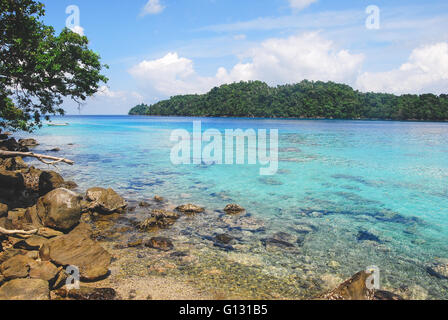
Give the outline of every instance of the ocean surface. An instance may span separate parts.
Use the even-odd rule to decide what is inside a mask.
[[[68,127],[45,127],[32,134],[42,144],[34,151],[43,153],[54,147],[62,148],[58,155],[75,160],[76,166],[59,165],[59,170],[67,180],[74,180],[82,191],[93,186],[111,187],[128,199],[138,201],[152,198],[157,193],[175,204],[192,203],[206,207],[208,215],[197,217],[205,223],[185,227],[183,239],[195,237],[214,255],[231,254],[230,260],[269,276],[289,279],[290,283],[300,283],[308,279],[309,283],[291,291],[291,297],[306,297],[306,291],[321,291],[331,279],[344,279],[372,265],[380,268],[382,287],[412,298],[448,299],[448,281],[428,274],[428,266],[448,258],[448,123],[436,123],[365,121],[286,120],[140,117],[136,116],[68,116],[53,118],[53,122],[68,122]],[[192,130],[194,121],[202,121],[202,130],[214,128],[224,133],[224,129],[279,129],[279,167],[276,176],[260,176],[260,165],[225,165],[211,164],[173,165],[169,157],[175,143],[170,140],[171,131],[178,129]],[[229,203],[237,203],[246,208],[248,220],[254,228],[227,221],[223,225],[222,209]],[[228,232],[244,245],[232,249],[216,247],[210,239],[217,232]],[[293,250],[282,248],[268,250],[262,244],[271,237],[282,238],[294,245]],[[286,284],[276,291],[287,290]]]

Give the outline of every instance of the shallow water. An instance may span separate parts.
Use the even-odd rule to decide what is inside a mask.
[[[184,269],[184,273],[200,272],[210,287],[220,285],[227,291],[234,283],[245,289],[238,294],[250,297],[309,297],[325,289],[329,278],[343,279],[371,265],[380,267],[382,286],[410,298],[448,298],[448,280],[437,279],[427,273],[426,267],[436,259],[448,259],[448,123],[278,120],[166,118],[118,116],[70,116],[53,120],[71,123],[66,127],[45,127],[33,134],[42,144],[35,150],[41,152],[58,146],[63,150],[57,154],[75,160],[76,166],[58,166],[65,178],[78,182],[81,191],[93,186],[110,186],[129,200],[143,200],[152,198],[154,194],[162,195],[174,205],[190,202],[207,207],[207,213],[192,220],[187,219],[164,233],[172,237],[179,247],[188,245],[202,267],[194,266]],[[201,120],[203,129],[275,129],[279,129],[279,170],[275,176],[259,176],[260,165],[173,165],[170,160],[170,152],[173,145],[169,138],[173,129],[192,129],[192,120]],[[278,232],[285,232],[294,248],[266,250],[262,241]],[[237,239],[232,251],[214,246],[210,237],[226,231]],[[248,209],[242,217],[227,217],[221,211],[226,204],[235,202]],[[211,269],[215,265],[226,274],[218,277],[203,273],[203,269]]]

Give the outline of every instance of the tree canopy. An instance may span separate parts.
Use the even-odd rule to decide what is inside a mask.
[[[337,119],[371,119],[448,121],[448,95],[444,94],[438,96],[433,94],[413,95],[408,94],[400,96],[382,93],[362,93],[346,85],[332,82],[310,81],[305,80],[297,84],[285,85],[271,87],[260,81],[253,81],[228,84],[216,87],[206,94],[202,95],[188,95],[176,96],[149,106],[142,104],[132,109],[128,114],[133,115],[190,116],[221,117],[249,117],[272,118],[314,118]]]
[[[64,110],[61,106],[66,98],[80,103],[97,92],[100,83],[109,81],[100,71],[107,65],[101,64],[99,55],[88,48],[89,42],[87,38],[65,28],[60,34],[56,35],[54,28],[43,23],[42,18],[45,14],[44,5],[38,1],[30,0],[0,0],[0,127],[30,131],[42,124],[42,118],[49,120],[49,115],[64,114]]]

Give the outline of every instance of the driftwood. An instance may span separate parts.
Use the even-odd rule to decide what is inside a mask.
[[[75,164],[74,163],[74,161],[68,159],[50,156],[41,154],[37,154],[32,152],[26,152],[6,151],[0,150],[0,157],[18,157],[16,156],[25,157],[32,157],[37,159],[45,164],[50,165],[54,165],[62,162],[71,165]],[[45,161],[44,159],[49,160],[53,160],[51,161]]]
[[[0,234],[11,235],[32,235],[37,233],[38,231],[38,229],[28,231],[20,230],[8,230],[1,227],[0,228]]]

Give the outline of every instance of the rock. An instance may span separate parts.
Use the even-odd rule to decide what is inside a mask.
[[[13,257],[20,255],[26,255],[27,253],[27,251],[26,250],[10,248],[2,252],[0,252],[0,265],[2,264]]]
[[[400,296],[386,291],[377,290],[373,289],[368,289],[366,284],[370,275],[366,271],[361,271],[353,276],[349,279],[344,282],[339,286],[335,289],[329,293],[324,295],[322,299],[333,300],[403,300]]]
[[[38,216],[43,226],[53,228],[57,230],[66,231],[70,230],[79,223],[81,216],[81,205],[80,203],[81,197],[77,194],[69,190],[63,188],[59,188],[52,191],[39,199],[36,208]]]
[[[16,157],[12,158],[0,159],[0,167],[10,171],[15,171],[28,168],[28,167],[21,157]]]
[[[53,190],[58,188],[65,187],[65,183],[64,180],[61,175],[54,171],[43,171],[40,176],[39,179],[39,191],[40,195],[44,195]]]
[[[23,177],[20,172],[14,171],[8,171],[0,168],[0,188],[5,190],[14,192],[17,191],[21,191],[25,189],[25,183]]]
[[[139,204],[140,207],[145,208],[149,207],[152,205],[144,201],[141,201]]]
[[[36,235],[32,235],[32,236],[17,243],[16,243],[14,247],[17,248],[27,250],[39,250],[42,245],[48,241],[48,239],[47,238]]]
[[[267,238],[262,240],[261,240],[263,244],[268,250],[271,249],[279,248],[282,249],[290,249],[295,247],[294,245],[286,241],[280,240],[273,238]]]
[[[147,247],[152,248],[163,251],[169,251],[173,249],[175,247],[174,246],[171,240],[167,238],[161,237],[154,237],[145,243],[146,248]]]
[[[141,239],[140,239],[133,241],[129,241],[127,244],[128,247],[139,247],[143,244],[143,240]]]
[[[220,243],[226,245],[231,243],[234,239],[233,237],[227,234],[219,234],[215,236],[215,240]]]
[[[25,278],[29,276],[30,264],[34,261],[26,255],[17,255],[4,262],[0,265],[0,271],[6,280],[21,278]]]
[[[40,252],[41,259],[45,261],[51,261],[59,266],[65,266],[72,265],[79,267],[81,279],[88,281],[93,281],[104,278],[108,273],[111,260],[111,255],[96,242],[91,239],[92,232],[89,226],[85,224],[81,224],[68,234],[51,239],[41,247]]]
[[[224,211],[228,214],[238,214],[246,211],[245,209],[237,204],[228,204],[224,209]]]
[[[38,279],[15,279],[3,284],[0,288],[0,300],[49,300],[50,295],[49,286],[48,282],[44,280]]]
[[[6,204],[0,203],[0,218],[3,217],[7,216],[8,212],[8,206]]]
[[[101,211],[99,212],[108,214],[120,211],[126,207],[127,205],[124,199],[120,196],[111,188],[107,189],[96,187],[98,188],[92,188],[86,191],[86,199],[91,202],[92,202],[90,208],[96,210]]]
[[[151,214],[151,218],[148,218],[138,225],[139,229],[146,231],[149,229],[154,228],[159,228],[163,229],[168,228],[174,224],[175,222],[179,217],[177,213],[164,210],[159,210],[155,209],[157,210],[152,210]]]
[[[79,186],[73,181],[65,181],[63,186],[67,189],[72,190],[77,188]]]
[[[291,235],[287,233],[283,232],[277,232],[271,237],[274,239],[279,241],[288,242],[294,242],[295,238]]]
[[[39,144],[35,139],[29,138],[27,139],[19,139],[18,142],[20,146],[25,147],[34,147],[39,145]]]
[[[30,265],[29,277],[33,279],[40,279],[53,283],[57,276],[58,276],[59,270],[55,265],[50,262],[46,261],[33,261]]]
[[[159,202],[163,202],[166,200],[162,197],[157,195],[154,196],[154,201]]]
[[[61,151],[61,149],[57,147],[52,149],[47,150],[47,152],[57,152]]]
[[[47,238],[51,238],[63,235],[63,233],[59,231],[51,229],[52,228],[41,227],[43,228],[39,228],[38,231],[37,235],[43,237]]]
[[[61,289],[56,290],[56,294],[61,297],[70,299],[79,300],[95,300],[100,301],[115,300],[117,295],[116,291],[111,288],[100,288],[80,287],[80,289],[75,289],[71,290]]]
[[[379,243],[382,243],[382,241],[375,235],[367,231],[364,231],[362,230],[358,232],[357,239],[359,241],[371,241]]]
[[[25,185],[25,188],[29,191],[35,192],[38,193],[39,191],[39,183],[41,174],[45,171],[41,170],[31,166],[26,170],[22,170],[21,173],[23,177]]]
[[[0,148],[1,150],[12,151],[27,152],[29,151],[28,147],[24,146],[22,146],[13,138],[9,138],[11,139],[4,140],[0,142]]]
[[[176,210],[187,214],[195,214],[204,212],[205,210],[204,208],[191,204],[185,204],[187,205],[182,205],[177,207]]]
[[[428,274],[439,279],[443,279],[447,280],[448,278],[448,263],[440,262],[436,262],[429,266],[428,265],[426,269],[428,273]]]

